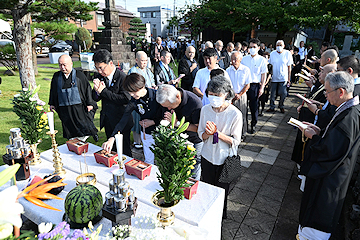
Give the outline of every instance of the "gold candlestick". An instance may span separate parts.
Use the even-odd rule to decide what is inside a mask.
[[[53,152],[54,152],[53,154],[54,160],[53,158],[54,163],[53,168],[54,166],[55,170],[53,173],[54,174],[58,174],[61,176],[65,175],[66,172],[64,168],[63,169],[63,164],[61,161],[60,155],[59,151],[57,147],[58,146],[56,142],[55,136],[58,131],[56,130],[54,130],[54,133],[50,133],[50,131],[47,132],[46,134],[47,134],[51,137]]]

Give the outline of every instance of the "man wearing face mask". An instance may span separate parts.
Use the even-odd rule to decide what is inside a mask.
[[[291,67],[293,63],[293,59],[290,51],[284,49],[284,41],[279,39],[276,43],[276,51],[273,51],[270,55],[269,63],[273,66],[273,74],[271,82],[270,110],[269,108],[266,112],[275,112],[275,99],[277,90],[280,97],[279,106],[281,113],[285,113],[284,106],[284,101],[287,95],[286,86],[290,85],[291,73]]]
[[[217,53],[215,49],[213,48],[207,48],[204,52],[203,56],[206,67],[199,70],[196,75],[193,86],[193,92],[202,99],[203,106],[204,105],[209,104],[209,100],[207,98],[205,94],[205,91],[207,87],[207,85],[210,80],[210,74],[211,70],[219,68],[217,64]],[[224,75],[230,82],[230,79],[228,73],[224,70]]]
[[[253,134],[256,132],[255,127],[257,123],[258,115],[258,107],[259,97],[263,94],[265,86],[266,74],[268,70],[267,65],[267,60],[263,57],[258,54],[260,47],[260,39],[254,38],[249,40],[250,55],[244,56],[241,63],[246,66],[250,69],[251,81],[249,90],[247,92],[247,97],[248,97],[252,120],[251,121],[251,127],[248,133]]]

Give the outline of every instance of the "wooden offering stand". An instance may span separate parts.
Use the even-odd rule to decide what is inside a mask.
[[[103,149],[96,152],[94,154],[95,158],[97,163],[102,164],[110,168],[113,164],[117,164],[118,155],[116,152],[112,151],[111,153],[108,153]]]
[[[73,140],[68,140],[66,143],[69,151],[75,152],[76,154],[80,155],[85,152],[85,153],[89,151],[88,150],[89,143],[82,141],[78,139],[71,139]]]
[[[14,159],[8,154],[3,155],[3,161],[8,165],[14,165],[15,163],[19,163],[20,165],[20,167],[16,174],[16,180],[18,181],[28,179],[30,176],[30,172],[29,163],[33,158],[33,153],[31,152],[28,156],[24,157],[22,157],[19,159]]]
[[[139,179],[144,180],[144,179],[146,176],[150,176],[151,171],[151,167],[152,165],[136,159],[133,159],[126,163],[125,164],[125,168],[128,175],[134,175],[138,177]]]
[[[184,196],[185,198],[190,200],[191,199],[193,195],[197,193],[197,189],[198,187],[199,181],[191,178],[189,178],[187,182],[187,183],[191,185],[190,186],[186,188],[184,188]]]

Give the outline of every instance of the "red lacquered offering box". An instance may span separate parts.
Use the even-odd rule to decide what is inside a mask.
[[[146,176],[150,176],[151,171],[151,167],[152,165],[136,159],[133,159],[126,163],[125,162],[125,167],[127,174],[136,176],[140,179],[143,180]]]
[[[190,178],[189,179],[187,182],[187,183],[192,185],[188,186],[190,187],[184,188],[184,196],[185,198],[190,200],[191,199],[193,195],[197,193],[197,190],[199,182],[200,181]]]
[[[113,164],[117,164],[117,158],[118,154],[117,153],[113,151],[110,153],[108,153],[104,150],[99,150],[99,151],[94,153],[95,158],[97,163],[102,164],[103,164],[108,167],[112,167]]]
[[[85,153],[88,152],[88,145],[90,145],[86,142],[82,141],[78,139],[71,139],[73,140],[68,140],[66,143],[69,151],[75,152],[76,154],[80,155],[85,152]]]

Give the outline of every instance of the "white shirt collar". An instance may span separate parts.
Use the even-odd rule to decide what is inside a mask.
[[[112,82],[113,77],[116,70],[116,69],[115,65],[114,68],[110,75],[108,76],[107,77],[109,81],[109,88]]]

